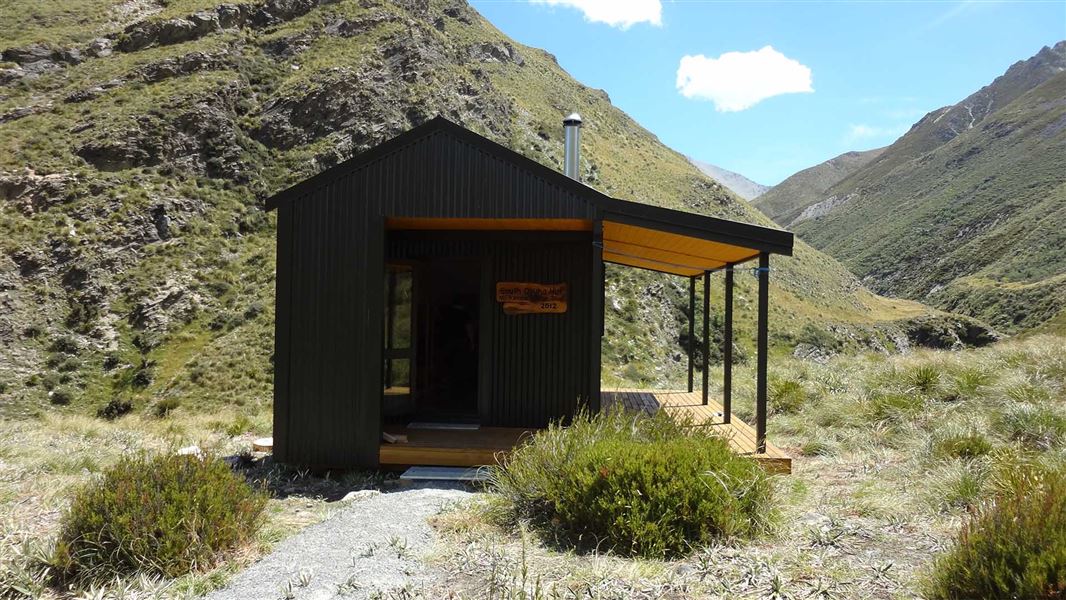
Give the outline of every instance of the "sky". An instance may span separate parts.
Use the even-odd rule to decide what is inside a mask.
[[[736,172],[770,186],[802,169],[849,151],[888,146],[928,111],[957,102],[987,84],[1013,64],[1066,37],[1066,0],[1006,1],[935,1],[539,0],[469,0],[471,4],[502,31],[520,43],[549,50],[572,76],[586,85],[606,90],[612,102],[673,148],[689,156]]]

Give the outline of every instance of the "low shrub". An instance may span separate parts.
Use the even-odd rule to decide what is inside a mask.
[[[74,394],[71,390],[64,388],[54,388],[49,393],[49,400],[52,404],[60,406],[66,406],[72,403],[74,398]]]
[[[179,407],[181,403],[179,399],[175,398],[162,398],[153,406],[152,410],[157,417],[162,418],[169,416],[171,412],[172,412]]]
[[[514,518],[527,520],[556,543],[581,550],[598,550],[649,557],[675,556],[719,538],[752,536],[766,529],[773,514],[770,479],[753,460],[733,454],[726,441],[699,427],[687,427],[662,414],[650,417],[617,411],[592,417],[580,414],[569,427],[554,425],[536,435],[493,472],[492,485],[507,501]]]
[[[128,400],[114,398],[105,405],[97,410],[97,417],[109,420],[114,420],[131,412],[133,408],[132,403]]]
[[[212,566],[223,556],[249,542],[261,524],[266,498],[262,492],[253,489],[218,458],[204,458],[188,455],[136,456],[124,457],[100,477],[77,491],[63,519],[53,563],[61,577],[67,580],[96,581],[139,573],[174,577]]]
[[[931,600],[950,600],[976,598],[1001,598],[1054,599],[1066,597],[1066,472],[1061,469],[1049,471],[1027,469],[1016,473],[1011,488],[976,509],[961,529],[952,548],[937,559],[926,585],[926,596]]]

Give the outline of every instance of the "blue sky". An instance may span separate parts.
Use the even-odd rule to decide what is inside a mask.
[[[502,31],[523,44],[543,48],[556,55],[561,65],[583,84],[606,90],[614,103],[672,147],[688,155],[746,175],[759,183],[774,184],[795,172],[849,150],[868,149],[889,144],[926,112],[962,99],[1004,72],[1009,66],[1066,37],[1066,0],[1015,2],[792,1],[752,2],[701,0],[470,0],[471,4]]]

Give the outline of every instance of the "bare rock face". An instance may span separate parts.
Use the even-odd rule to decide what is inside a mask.
[[[474,44],[468,47],[468,54],[471,60],[483,62],[513,63],[520,66],[524,65],[524,60],[515,48],[510,43],[506,42],[495,43],[483,42],[484,43]]]
[[[47,209],[52,206],[66,201],[68,194],[78,180],[70,173],[58,173],[43,175],[39,175],[27,168],[24,172],[16,174],[6,173],[0,173],[0,199],[15,205],[23,214],[30,215]]]
[[[165,20],[154,20],[136,23],[129,26],[118,39],[117,48],[124,52],[132,52],[140,50],[156,45],[169,45],[194,40],[221,29],[217,13],[202,11],[185,17]]]
[[[130,324],[138,329],[159,332],[167,330],[171,322],[175,320],[183,321],[191,318],[200,308],[202,301],[198,295],[190,291],[187,286],[175,280],[168,280],[151,295],[137,304],[131,312],[129,318]]]
[[[241,147],[239,130],[227,105],[230,99],[223,96],[207,98],[191,107],[187,107],[170,120],[154,115],[143,115],[121,126],[119,131],[104,131],[78,148],[76,154],[101,171],[116,171],[139,167],[163,165],[213,177],[224,177],[243,182],[245,176],[240,159]]]

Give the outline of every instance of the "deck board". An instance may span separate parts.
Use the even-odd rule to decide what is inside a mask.
[[[520,428],[483,427],[475,431],[411,429],[400,426],[385,427],[388,433],[407,435],[407,443],[382,443],[379,452],[379,462],[386,466],[432,465],[437,466],[473,466],[494,464],[534,431]],[[728,424],[723,422],[723,406],[712,398],[704,407],[700,392],[639,390],[633,389],[603,390],[601,397],[604,411],[619,407],[625,410],[652,414],[661,409],[680,418],[686,418],[695,426],[713,428],[727,440],[734,452],[752,457],[769,472],[791,474],[791,458],[780,449],[768,442],[764,453],[756,453],[756,434],[753,427],[734,415]]]
[[[666,410],[669,414],[688,419],[695,425],[713,428],[728,441],[732,449],[739,454],[749,455],[771,472],[791,473],[791,458],[772,443],[767,442],[765,452],[756,453],[756,433],[753,427],[733,414],[729,424],[723,422],[724,409],[721,404],[710,398],[707,405],[702,404],[701,392],[636,390],[630,389],[603,390],[600,403],[604,409],[620,406],[626,410],[645,412],[651,414],[660,409]]]

